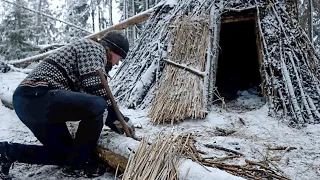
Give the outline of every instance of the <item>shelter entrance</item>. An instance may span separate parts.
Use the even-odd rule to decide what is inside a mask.
[[[258,49],[259,45],[257,44],[256,25],[255,19],[253,17],[245,20],[224,22],[223,21],[220,33],[220,48],[217,71],[216,86],[221,96],[228,100],[236,99],[241,91],[250,90],[256,90],[255,94],[261,92],[260,88],[261,78],[259,68],[259,62]]]

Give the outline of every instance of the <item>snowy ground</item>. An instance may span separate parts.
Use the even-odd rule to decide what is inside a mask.
[[[244,163],[245,158],[256,161],[261,161],[267,156],[273,163],[278,168],[283,171],[283,174],[291,179],[298,180],[320,179],[320,125],[309,125],[302,129],[294,129],[289,127],[285,124],[278,120],[268,116],[268,108],[264,101],[259,97],[248,92],[242,92],[240,98],[236,101],[230,102],[227,110],[221,109],[218,105],[212,109],[205,120],[188,120],[174,126],[166,125],[154,126],[148,118],[146,110],[135,110],[122,108],[122,112],[126,115],[131,118],[134,123],[141,128],[137,129],[137,135],[141,137],[144,136],[155,137],[160,132],[168,132],[174,130],[182,132],[192,132],[196,137],[198,149],[205,153],[202,157],[223,157],[227,155],[224,151],[216,150],[204,147],[204,144],[218,145],[227,148],[235,150],[245,155],[246,157],[227,161],[227,163],[238,164]],[[26,143],[38,143],[31,133],[19,120],[13,111],[4,107],[0,102],[0,141],[8,141]],[[57,166],[41,166],[20,164],[16,164],[10,172],[15,179],[73,179],[63,176]],[[10,98],[14,90],[18,84],[26,75],[22,73],[11,72],[7,73],[0,73],[0,98]],[[267,147],[278,147],[285,146],[296,147],[297,149],[289,151],[270,151],[267,154]],[[236,132],[228,136],[221,136],[217,128],[228,130],[235,130]],[[114,179],[113,173],[106,173],[105,175],[95,179]],[[243,120],[244,124],[240,121]]]

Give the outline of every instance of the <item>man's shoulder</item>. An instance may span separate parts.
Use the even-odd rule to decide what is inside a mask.
[[[72,44],[73,46],[87,48],[93,47],[97,48],[101,48],[102,46],[98,43],[92,40],[88,39],[81,39],[77,41]]]
[[[96,54],[94,55],[102,54],[100,55],[105,54],[105,51],[103,46],[96,42],[89,39],[82,39],[75,42],[72,44],[73,50],[74,48],[77,53],[84,53],[88,55],[91,54]]]

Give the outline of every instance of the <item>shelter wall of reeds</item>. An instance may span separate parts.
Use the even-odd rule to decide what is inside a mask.
[[[253,12],[256,23],[257,37],[260,43],[260,61],[261,86],[270,109],[270,113],[279,117],[285,117],[293,124],[320,123],[320,115],[318,110],[320,105],[319,71],[319,59],[306,34],[299,25],[296,18],[297,14],[296,0],[249,0],[245,1],[235,0],[180,0],[174,4],[162,4],[149,19],[138,41],[129,54],[127,58],[115,75],[111,82],[112,90],[119,103],[128,107],[137,108],[150,108],[151,119],[156,123],[169,122],[176,122],[188,118],[203,118],[212,105],[215,88],[219,43],[221,24],[227,20],[234,20],[228,14],[236,15],[238,13]]]

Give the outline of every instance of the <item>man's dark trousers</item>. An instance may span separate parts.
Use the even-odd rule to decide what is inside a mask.
[[[9,154],[15,160],[19,162],[33,164],[60,165],[77,165],[86,162],[95,148],[103,126],[104,113],[106,113],[107,105],[106,101],[101,97],[87,94],[63,90],[51,89],[47,87],[33,87],[21,86],[16,89],[13,96],[13,103],[16,113],[22,122],[32,131],[35,136],[43,145],[29,145],[14,143],[9,146]],[[66,126],[66,121],[80,121],[78,129],[76,133],[75,139],[72,138]]]

